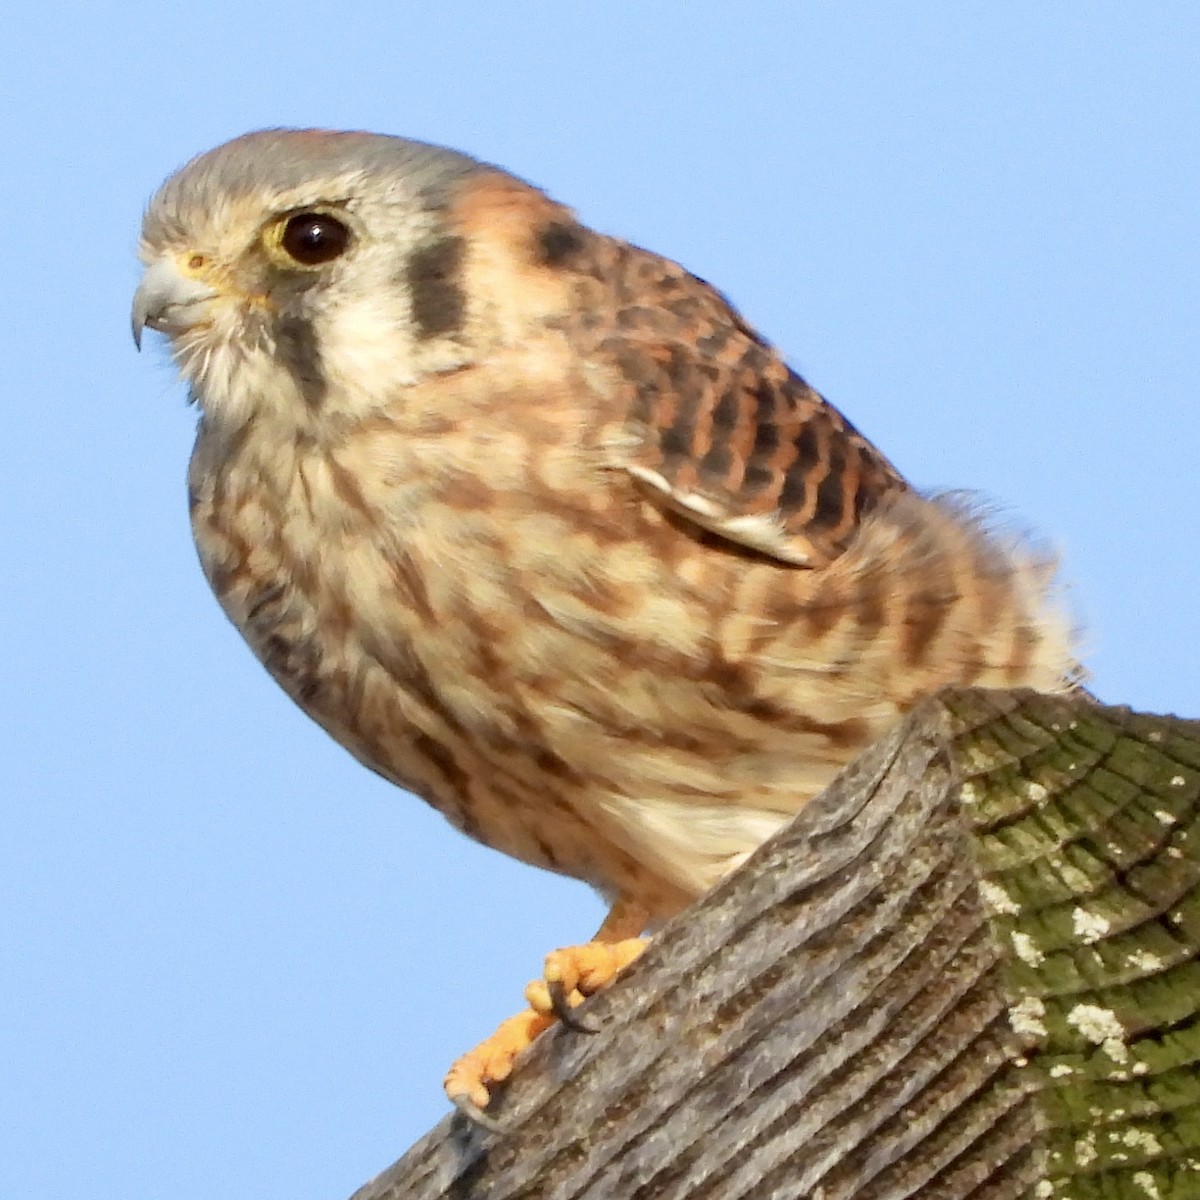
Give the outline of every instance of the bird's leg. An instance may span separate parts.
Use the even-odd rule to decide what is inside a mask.
[[[618,897],[591,942],[556,950],[547,955],[543,977],[530,983],[524,991],[530,1007],[503,1022],[489,1038],[453,1063],[443,1083],[449,1099],[472,1119],[492,1129],[496,1125],[482,1113],[490,1099],[490,1087],[509,1078],[516,1057],[544,1030],[560,1019],[572,1027],[592,1031],[571,1010],[610,982],[643,951],[647,941],[640,936],[649,922],[650,913],[643,905]]]

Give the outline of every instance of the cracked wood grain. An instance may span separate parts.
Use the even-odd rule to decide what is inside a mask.
[[[963,690],[931,699],[861,758],[741,869],[662,931],[618,985],[588,1003],[598,1034],[553,1029],[534,1046],[492,1110],[510,1132],[496,1136],[449,1116],[352,1200],[600,1200],[733,1200],[800,1196],[823,1200],[1006,1200],[1011,1197],[1188,1200],[1200,1189],[1200,724],[1101,706],[1087,699]]]

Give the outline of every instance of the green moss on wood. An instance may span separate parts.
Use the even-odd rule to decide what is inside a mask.
[[[1200,724],[1032,697],[989,722],[985,702],[977,694],[945,700],[957,726],[956,759],[963,771],[963,812],[972,824],[983,899],[1002,953],[1012,1026],[1025,1050],[1026,1079],[1035,1090],[1044,1130],[1044,1172],[1031,1197],[1121,1200],[1200,1199]]]

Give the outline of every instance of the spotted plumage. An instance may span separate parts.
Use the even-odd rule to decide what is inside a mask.
[[[675,913],[740,862],[921,697],[947,684],[1067,689],[1075,671],[1067,624],[1052,598],[1052,565],[1023,542],[993,534],[965,501],[924,498],[709,285],[670,261],[588,229],[568,210],[513,176],[453,152],[379,135],[266,130],[198,157],[165,183],[146,213],[134,324],[163,330],[202,413],[189,478],[193,529],[206,575],[228,616],[291,698],[366,765],[433,804],[464,832],[524,861],[585,879],[616,903],[610,934],[624,938]]]

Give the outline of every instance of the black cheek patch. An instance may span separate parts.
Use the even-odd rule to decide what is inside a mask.
[[[404,268],[403,281],[411,298],[412,313],[418,339],[424,340],[453,333],[461,329],[465,322],[466,301],[461,279],[464,246],[461,237],[447,237],[416,250],[408,260]]]
[[[280,361],[292,375],[306,403],[313,409],[320,405],[327,391],[327,382],[323,373],[319,341],[311,322],[302,318],[285,316],[278,319],[275,326],[275,341],[277,354]]]
[[[541,265],[552,267],[563,265],[580,251],[585,244],[583,233],[579,226],[566,222],[553,222],[538,230],[535,239],[538,260]]]

